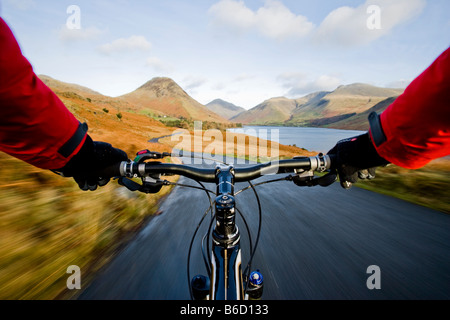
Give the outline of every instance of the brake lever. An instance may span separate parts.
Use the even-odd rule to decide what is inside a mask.
[[[138,191],[144,193],[155,193],[159,192],[164,184],[164,181],[160,180],[160,174],[155,175],[140,178],[142,179],[142,185],[126,177],[119,177],[118,182],[120,185],[125,186],[128,190],[133,191]],[[147,160],[162,159],[171,155],[166,152],[161,153],[145,149],[137,152],[134,162],[140,164]]]
[[[120,177],[118,180],[118,183],[123,186],[124,186],[129,190],[135,192],[133,191],[138,191],[140,192],[149,194],[150,193],[158,193],[161,189],[164,184],[164,181],[160,180],[154,180],[150,182],[150,181],[143,180],[143,184],[142,185],[136,182],[135,182],[128,178],[124,177]]]
[[[334,172],[330,172],[325,175],[321,177],[317,177],[316,180],[317,180],[317,184],[323,187],[326,187],[332,184],[336,181],[337,181],[337,174]]]
[[[318,186],[326,187],[330,185],[336,181],[337,180],[337,176],[335,172],[330,172],[323,176],[317,177],[319,176],[315,176],[314,177],[313,172],[308,172],[298,175],[292,176],[292,181],[298,186],[306,186],[310,187],[320,185]]]
[[[141,185],[125,177],[119,177],[118,179],[118,183],[123,186],[124,186],[129,190],[134,192],[135,191],[140,191]]]

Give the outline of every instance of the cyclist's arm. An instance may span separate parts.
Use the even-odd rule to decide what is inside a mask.
[[[420,75],[406,88],[405,92],[396,99],[380,116],[381,126],[385,136],[385,142],[374,143],[378,154],[386,160],[402,167],[413,169],[420,168],[432,160],[450,154],[450,48],[448,48]],[[372,140],[380,139],[379,134],[372,126],[371,132]]]
[[[0,18],[0,144],[0,150],[38,167],[46,169],[57,169],[65,166],[68,161],[78,152],[86,138],[86,130],[64,105],[60,99],[37,77],[33,70],[31,65],[23,55],[13,34],[2,18]]]

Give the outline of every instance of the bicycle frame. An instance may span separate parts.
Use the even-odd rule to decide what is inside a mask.
[[[216,182],[217,186],[215,211],[216,213],[216,225],[213,232],[212,263],[210,294],[210,299],[219,300],[239,300],[244,299],[244,289],[242,275],[240,239],[240,233],[235,221],[234,177],[234,169],[230,166],[219,167],[216,170]],[[227,281],[230,279],[235,279],[232,281]]]

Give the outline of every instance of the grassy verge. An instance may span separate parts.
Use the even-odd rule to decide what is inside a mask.
[[[159,199],[171,189],[165,186],[160,194],[154,195],[147,195],[132,193],[112,182],[94,192],[81,192],[71,178],[63,178],[44,170],[40,170],[7,155],[0,154],[1,167],[0,172],[2,178],[0,185],[0,299],[44,299],[67,298],[75,292],[66,290],[66,280],[71,275],[66,273],[68,265],[78,265],[81,270],[82,286],[86,285],[95,272],[107,263],[129,236],[135,233],[157,210]]]
[[[450,200],[449,196],[450,184],[450,160],[446,159],[439,159],[432,162],[421,169],[413,170],[404,169],[393,165],[383,168],[377,169],[377,175],[375,179],[370,181],[360,181],[355,185],[362,188],[395,197],[440,211],[450,214]]]

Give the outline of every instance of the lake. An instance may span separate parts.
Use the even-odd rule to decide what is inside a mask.
[[[364,133],[364,131],[346,130],[322,128],[300,127],[283,127],[261,126],[245,126],[242,128],[235,128],[229,129],[226,131],[248,134],[246,135],[256,136],[263,139],[270,140],[286,145],[296,145],[297,147],[304,148],[310,151],[324,152],[325,153],[335,145],[337,141],[342,139],[347,138]]]

